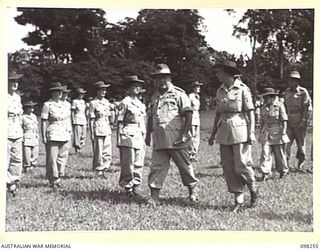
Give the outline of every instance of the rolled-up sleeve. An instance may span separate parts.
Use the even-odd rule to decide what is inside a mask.
[[[49,116],[49,108],[50,108],[48,103],[44,103],[41,114],[41,119],[48,120]]]
[[[192,112],[193,110],[191,106],[191,103],[189,98],[186,93],[181,93],[179,96],[179,105],[180,113],[187,112]]]
[[[243,90],[243,107],[244,111],[247,111],[254,110],[254,106],[251,93],[250,89],[247,87],[246,86]]]

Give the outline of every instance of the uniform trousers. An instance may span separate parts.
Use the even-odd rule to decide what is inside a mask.
[[[229,193],[240,193],[244,192],[244,188],[246,184],[249,185],[255,182],[255,178],[254,173],[252,166],[251,145],[247,143],[238,143],[240,144],[228,145],[224,145],[220,144],[220,151],[221,163],[223,170],[224,175],[228,188]]]
[[[51,181],[60,177],[64,175],[64,171],[67,160],[68,154],[69,141],[48,141],[47,144],[47,160],[46,171],[47,169],[46,177]]]
[[[85,145],[86,131],[86,125],[84,125],[74,124],[73,127],[73,139],[74,137],[73,146],[76,148],[80,149]]]
[[[141,184],[142,176],[142,172],[144,163],[145,151],[145,147],[141,149],[136,149],[131,147],[121,146],[119,147],[120,151],[120,155],[121,169],[119,184],[122,187],[127,188],[131,188],[137,186]]]
[[[192,125],[192,149],[191,154],[194,155],[198,153],[198,151],[200,143],[200,126],[198,125]]]
[[[12,183],[15,181],[20,181],[22,172],[22,161],[23,163],[22,154],[22,138],[17,138],[19,139],[8,139],[7,142],[7,162],[8,166],[7,171],[7,183]]]
[[[161,149],[153,150],[152,157],[152,164],[150,168],[150,171],[148,179],[149,187],[155,189],[161,189],[167,176],[170,165],[170,159],[172,159],[177,166],[179,170],[182,181],[184,186],[190,187],[194,187],[198,182],[198,180],[195,176],[192,164],[191,164],[189,156],[188,148],[184,148],[180,149]]]
[[[93,169],[98,171],[102,171],[109,168],[112,160],[112,152],[111,139],[111,135],[106,135],[108,136],[95,136],[94,141],[94,146],[93,165]]]
[[[272,145],[264,144],[262,147],[260,165],[262,173],[267,174],[272,174],[272,163],[273,159],[272,154],[274,154],[276,170],[280,173],[284,173],[288,172],[288,168],[286,156],[285,151],[285,144]]]
[[[305,143],[306,131],[306,127],[292,127],[288,126],[287,130],[287,134],[291,142],[287,143],[286,150],[287,162],[289,162],[291,151],[291,147],[294,141],[295,140],[296,140],[297,148],[296,158],[300,161],[304,161],[306,157],[305,156]]]
[[[23,146],[24,164],[23,162],[24,168],[26,168],[33,166],[36,166],[38,161],[39,147],[38,145],[31,146],[25,145]]]

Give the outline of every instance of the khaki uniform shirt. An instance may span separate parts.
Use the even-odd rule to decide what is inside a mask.
[[[72,101],[72,105],[71,108],[73,112],[73,119],[72,124],[79,125],[86,125],[87,122],[86,117],[86,105],[84,100],[75,99]]]
[[[195,126],[200,126],[200,116],[199,112],[200,108],[200,98],[199,94],[191,93],[190,92],[189,97],[190,101],[192,110],[193,110],[192,119],[192,125]]]
[[[173,143],[181,139],[183,127],[184,127],[184,118],[182,117],[182,113],[188,111],[192,111],[190,101],[187,94],[182,89],[175,86],[174,85],[163,94],[164,95],[156,94],[152,97],[151,104],[151,110],[153,123],[152,124],[153,131],[152,136],[154,147],[154,149],[163,149],[180,148],[184,148],[188,146],[188,144],[184,144],[177,146],[173,145]]]
[[[90,118],[95,120],[94,121],[94,126],[93,131],[95,136],[106,136],[111,135],[111,130],[109,122],[109,118],[111,114],[110,111],[110,107],[109,102],[108,100],[104,98],[100,100],[96,98],[90,102],[89,113]]]
[[[284,105],[277,97],[274,102],[268,107],[267,105],[263,105],[261,109],[261,119],[263,126],[259,135],[258,140],[262,144],[275,145],[287,143],[290,141],[287,135],[282,135],[282,131],[281,122],[289,120]]]
[[[119,139],[118,146],[122,146],[131,147],[139,149],[143,149],[145,145],[144,140],[144,136],[146,132],[146,127],[145,122],[146,112],[145,105],[138,99],[133,99],[127,95],[122,101],[119,106],[118,122],[121,122],[123,125],[119,133]]]
[[[66,106],[64,102],[60,101],[56,102],[51,99],[50,100],[44,103],[41,115],[41,119],[48,120],[49,123],[46,130],[46,136],[49,141],[68,141],[70,138],[70,128],[66,125],[70,118],[70,116],[68,112],[66,112]]]
[[[288,115],[288,126],[293,127],[299,127],[300,123],[301,123],[303,118],[306,118],[306,113],[312,111],[312,106],[311,99],[308,92],[304,87],[298,86],[295,91],[291,91],[289,87],[286,91],[285,100],[285,104],[287,109]]]
[[[17,139],[22,137],[23,136],[23,132],[21,124],[21,116],[23,112],[21,101],[21,99],[19,95],[15,93],[13,93],[13,95],[8,94],[7,99],[8,97],[8,108],[7,112],[8,118],[8,124],[7,135],[8,139]]]
[[[31,113],[30,115],[27,114],[23,114],[22,117],[22,126],[24,135],[23,136],[23,140],[24,146],[37,146],[39,143],[38,126],[38,122],[37,118],[35,114]]]
[[[225,145],[230,145],[242,143],[248,141],[248,121],[247,112],[254,109],[254,107],[250,90],[240,79],[236,79],[233,84],[228,90],[223,83],[217,91],[216,98],[217,108],[217,112],[221,112],[221,118],[218,123],[218,127],[217,131],[216,138],[217,143]]]

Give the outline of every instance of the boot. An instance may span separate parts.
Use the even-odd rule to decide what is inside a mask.
[[[147,205],[155,207],[159,205],[160,203],[159,201],[160,189],[150,188],[151,193],[151,197],[147,200]]]
[[[249,189],[251,197],[250,204],[251,207],[255,207],[257,204],[257,200],[259,195],[258,193],[258,189],[257,189],[255,181],[253,181],[247,184],[247,185]]]
[[[232,209],[232,213],[235,213],[242,212],[243,208],[244,208],[243,203],[236,202],[233,208]]]

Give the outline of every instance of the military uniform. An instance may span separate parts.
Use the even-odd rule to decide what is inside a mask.
[[[274,155],[276,168],[282,175],[288,172],[288,168],[284,145],[289,142],[288,134],[282,134],[282,122],[288,120],[284,104],[276,97],[276,98],[269,108],[265,103],[261,109],[261,119],[262,125],[258,140],[262,144],[262,148],[260,164],[261,168],[263,174],[268,175],[272,175],[272,152]]]
[[[290,141],[287,145],[286,150],[287,157],[287,161],[289,162],[291,151],[291,147],[295,139],[296,141],[298,150],[296,156],[300,163],[305,160],[305,141],[306,131],[308,112],[312,111],[311,99],[308,92],[305,88],[299,86],[292,92],[289,87],[286,91],[285,100],[285,104],[287,109],[288,115],[288,120],[287,133],[289,137]],[[304,123],[305,125],[301,127],[301,123]]]
[[[90,105],[89,110],[90,119],[94,120],[93,130],[94,138],[94,148],[93,165],[93,169],[98,171],[102,171],[109,168],[112,160],[111,134],[111,130],[109,122],[110,112],[110,108],[108,100],[104,98],[100,99],[96,98],[91,101]]]
[[[31,167],[37,165],[39,150],[39,140],[38,121],[36,115],[33,113],[29,114],[23,114],[22,118],[23,138],[23,143],[24,163],[24,167],[26,170]]]
[[[200,116],[199,112],[200,108],[200,98],[199,94],[194,93],[190,93],[189,96],[190,101],[192,110],[193,111],[192,118],[192,132],[191,130],[192,138],[192,147],[191,156],[193,159],[196,155],[198,151],[200,143]]]
[[[68,158],[69,156],[69,152],[71,147],[72,133],[72,129],[71,112],[71,103],[68,101],[66,100],[62,101],[62,102],[64,106],[63,112],[64,112],[65,121],[65,125],[68,131],[69,135],[68,144],[68,148],[66,157],[64,158],[65,162],[65,164],[62,164],[62,168],[60,170],[60,176],[65,176],[65,168],[67,165]]]
[[[234,83],[227,89],[223,83],[217,91],[216,100],[217,106],[217,110],[221,115],[216,134],[216,142],[220,144],[221,165],[222,165],[229,192],[234,193],[243,193],[244,191],[245,183],[249,186],[255,182],[255,178],[252,166],[251,145],[247,142],[249,137],[248,132],[247,112],[254,109],[252,98],[249,88],[243,83],[239,79],[235,79]]]
[[[73,129],[74,139],[73,146],[74,146],[76,150],[80,150],[85,144],[86,132],[87,119],[86,118],[86,105],[84,100],[82,99],[73,99],[71,109],[73,113],[73,121],[72,119]]]
[[[41,115],[41,120],[48,121],[48,125],[46,128],[45,135],[47,139],[47,143],[46,147],[48,156],[47,157],[47,162],[46,167],[47,171],[46,176],[52,184],[61,177],[60,176],[64,174],[65,164],[66,166],[67,161],[70,136],[70,128],[67,124],[70,120],[69,114],[66,110],[65,104],[61,101],[56,102],[51,99],[44,103]]]
[[[198,183],[198,179],[195,176],[193,168],[189,158],[189,154],[188,149],[190,148],[191,138],[186,142],[177,145],[173,144],[182,138],[181,137],[184,125],[184,120],[181,113],[189,111],[192,112],[190,101],[186,93],[181,89],[172,85],[163,95],[157,94],[152,97],[151,105],[152,121],[152,139],[153,143],[152,164],[149,176],[149,185],[151,189],[156,189],[160,190],[162,187],[168,172],[170,164],[171,157],[179,169],[179,170],[183,184],[191,189]]]
[[[144,139],[146,131],[146,127],[145,122],[146,112],[145,107],[141,101],[138,98],[134,99],[128,96],[123,99],[119,105],[119,113],[118,117],[119,129],[118,133],[119,135],[118,141],[118,145],[120,149],[120,153],[121,171],[119,185],[127,189],[135,188],[136,186],[140,185],[142,178],[142,171],[144,163],[145,151],[145,143]]]
[[[7,116],[8,120],[7,128],[7,165],[8,163],[7,170],[7,184],[10,185],[17,181],[20,181],[22,172],[22,147],[23,133],[21,121],[21,116],[23,112],[22,108],[21,99],[17,93],[13,92],[13,94],[8,94],[7,98],[8,102]]]

